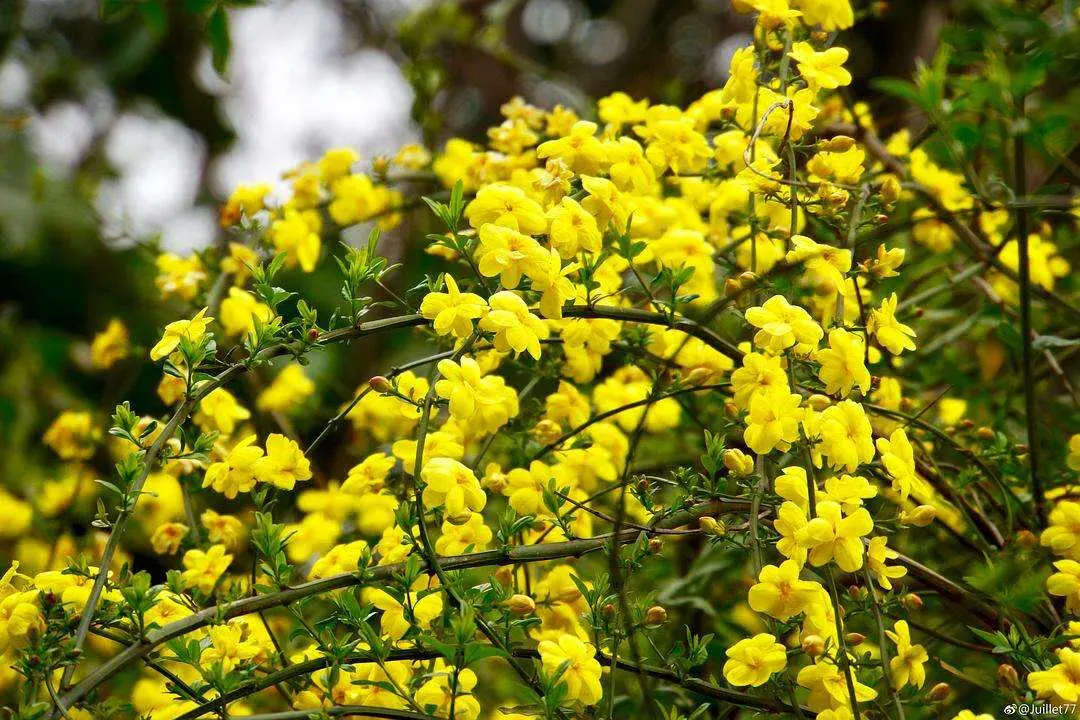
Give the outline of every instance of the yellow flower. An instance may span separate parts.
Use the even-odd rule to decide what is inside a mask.
[[[889,566],[885,564],[887,560],[899,557],[899,553],[887,547],[887,539],[882,536],[871,538],[867,547],[866,556],[867,566],[881,587],[886,590],[891,590],[893,586],[891,580],[903,577],[907,574],[907,568],[900,566]]]
[[[86,460],[93,456],[95,444],[100,436],[100,430],[95,426],[93,417],[89,412],[73,411],[64,411],[53,420],[41,439],[63,460]]]
[[[742,640],[726,650],[727,660],[723,667],[723,674],[728,683],[735,687],[748,686],[757,687],[767,682],[774,673],[782,671],[787,665],[786,649],[781,645],[772,634],[762,633]]]
[[[284,490],[292,490],[297,482],[312,478],[310,463],[296,442],[281,434],[273,433],[266,438],[266,455],[255,460],[252,470],[257,480],[268,483]]]
[[[797,684],[810,690],[808,705],[813,711],[850,706],[850,698],[844,674],[837,665],[829,661],[819,660],[816,664],[803,667],[797,675]],[[855,700],[860,703],[870,701],[877,697],[876,691],[854,678]]]
[[[517,393],[507,385],[501,376],[483,374],[478,363],[471,358],[463,357],[458,363],[448,359],[438,362],[438,370],[443,377],[436,382],[435,389],[438,396],[449,400],[449,409],[452,418],[471,433],[485,435],[495,432],[517,414],[519,409]]]
[[[568,135],[544,142],[537,147],[537,156],[541,158],[558,158],[573,172],[583,175],[596,175],[610,163],[604,146],[595,136],[597,124],[589,121],[577,121],[572,126]]]
[[[789,391],[788,378],[780,357],[751,352],[743,356],[743,366],[732,373],[731,380],[735,405],[741,409],[748,409],[751,398],[755,395],[773,390]]]
[[[781,537],[776,544],[778,552],[794,561],[800,568],[805,561],[807,552],[804,542],[807,523],[806,511],[801,508],[793,502],[787,501],[782,503],[777,512],[777,517],[772,524]]]
[[[489,298],[490,311],[480,320],[479,329],[495,333],[494,343],[497,350],[501,352],[512,350],[516,353],[526,351],[535,359],[539,359],[541,353],[540,340],[548,337],[549,333],[548,325],[530,313],[526,304],[519,296],[509,291],[500,291]]]
[[[383,612],[381,620],[381,631],[383,635],[394,641],[400,640],[411,627],[415,626],[421,629],[426,629],[434,619],[443,613],[443,602],[439,592],[428,593],[420,597],[420,593],[408,593],[407,603],[403,604],[388,593],[378,588],[366,587],[363,591],[363,599]],[[406,617],[406,605],[411,609],[412,621]]]
[[[314,579],[327,577],[348,572],[356,572],[361,558],[369,552],[368,543],[362,540],[357,540],[346,544],[336,545],[314,563],[309,574]]]
[[[435,457],[425,463],[420,475],[425,485],[422,497],[424,503],[431,507],[444,506],[449,518],[461,517],[468,510],[478,512],[485,506],[486,496],[478,480],[470,468],[455,459]]]
[[[512,289],[518,286],[523,275],[535,280],[543,274],[543,268],[547,260],[547,253],[535,239],[514,229],[492,223],[482,225],[479,231],[479,246],[477,250],[478,266],[480,273],[486,277],[498,277],[503,288]]]
[[[817,504],[817,516],[809,520],[802,534],[802,541],[809,550],[808,561],[815,566],[822,566],[834,559],[841,571],[854,572],[862,567],[864,550],[862,538],[873,530],[873,521],[866,508],[861,508],[844,518],[839,503],[831,501],[824,501]]]
[[[221,210],[220,217],[222,227],[228,227],[240,221],[242,213],[250,217],[257,213],[265,207],[265,199],[271,192],[272,188],[268,184],[261,183],[249,185],[240,185],[236,187]]]
[[[155,552],[159,554],[174,554],[178,551],[183,538],[187,535],[189,528],[182,523],[170,522],[157,527],[150,539],[151,545]]]
[[[245,540],[247,531],[245,526],[237,517],[230,515],[221,515],[211,509],[207,509],[200,516],[200,522],[206,530],[210,542],[223,544],[229,551],[235,551],[241,548]]]
[[[846,29],[852,26],[855,21],[854,13],[849,0],[793,0],[793,5],[802,12],[802,20],[807,25],[817,25],[827,32]],[[841,720],[839,717],[834,720]]]
[[[377,492],[383,488],[388,475],[396,463],[396,459],[384,453],[380,452],[370,455],[361,462],[351,468],[345,481],[342,485],[342,491],[358,495],[363,493]]]
[[[1080,472],[1080,433],[1072,435],[1069,439],[1068,446],[1067,465],[1072,471]]]
[[[455,523],[448,519],[442,525],[442,533],[435,545],[436,552],[442,555],[455,555],[462,554],[467,551],[474,552],[486,549],[493,536],[491,529],[484,522],[482,514],[472,512],[464,523]]]
[[[1080,612],[1080,562],[1068,559],[1054,562],[1054,567],[1059,571],[1051,575],[1046,582],[1047,592],[1054,596],[1065,597],[1067,610],[1072,613]]]
[[[456,280],[447,273],[442,276],[445,283],[446,292],[430,292],[423,299],[420,309],[421,316],[433,321],[433,328],[438,335],[452,334],[459,339],[467,338],[472,334],[474,321],[483,316],[487,309],[487,304],[483,298],[473,293],[460,293]]]
[[[166,300],[175,295],[185,301],[191,302],[198,293],[201,285],[207,279],[207,274],[199,257],[194,254],[187,258],[182,258],[172,253],[163,253],[157,257],[155,264],[159,274],[155,277],[155,283],[161,293],[162,300]]]
[[[812,88],[834,89],[851,84],[852,75],[843,66],[849,55],[847,49],[840,47],[833,47],[821,52],[816,52],[808,42],[798,42],[793,44],[789,55],[798,65],[799,73]]]
[[[1050,547],[1055,554],[1075,560],[1080,560],[1080,518],[1080,503],[1072,501],[1062,501],[1056,504],[1049,517],[1049,526],[1041,533],[1041,546]],[[1080,434],[1074,437],[1080,438]]]
[[[760,455],[766,454],[777,448],[785,450],[799,438],[799,422],[803,414],[800,404],[802,396],[780,389],[756,392],[750,400],[744,435],[744,440],[749,448]]]
[[[876,443],[877,449],[881,456],[881,460],[892,480],[892,489],[899,493],[901,500],[906,500],[917,480],[913,449],[903,428],[898,428],[892,432],[889,438],[877,438]]]
[[[526,236],[544,233],[547,229],[547,220],[542,207],[535,201],[528,197],[522,189],[505,183],[494,183],[484,187],[477,192],[476,197],[465,207],[465,216],[472,227],[481,230],[484,226],[489,224],[511,230]]]
[[[894,292],[889,298],[883,300],[879,308],[872,310],[871,315],[867,322],[867,331],[875,336],[879,344],[885,348],[894,355],[899,355],[905,350],[913,350],[917,347],[912,339],[917,335],[912,328],[897,321],[895,317],[897,302],[897,297]]]
[[[268,306],[258,301],[253,294],[236,287],[231,287],[227,297],[222,301],[220,311],[220,321],[227,335],[232,336],[246,334],[253,336],[255,331],[256,319],[264,325],[268,323],[274,315]]]
[[[10,593],[0,601],[0,652],[21,648],[27,644],[31,633],[43,631],[45,625],[38,602],[38,589]]]
[[[223,672],[227,673],[231,672],[239,665],[255,657],[260,651],[259,645],[251,640],[243,640],[243,626],[236,624],[213,626],[208,631],[210,646],[204,650],[200,659],[204,663],[210,664],[219,663]]]
[[[905,620],[895,622],[893,631],[886,631],[886,635],[896,644],[897,651],[896,656],[890,659],[890,667],[893,681],[898,689],[910,684],[920,689],[925,681],[925,670],[923,666],[928,659],[928,654],[922,645],[912,644],[908,624]]]
[[[315,384],[306,374],[300,364],[289,364],[276,375],[273,380],[258,396],[256,400],[256,406],[263,411],[272,412],[289,413],[315,392]]]
[[[286,525],[286,535],[291,536],[286,551],[288,558],[295,563],[305,562],[313,556],[327,552],[335,545],[342,532],[342,527],[338,519],[328,513],[312,512],[310,507],[298,502],[302,511],[309,512],[299,523]],[[301,493],[301,499],[310,493]],[[351,505],[345,507],[351,509]]]
[[[216,431],[227,437],[231,435],[235,429],[238,422],[250,418],[250,411],[239,404],[234,396],[223,388],[219,387],[206,395],[200,402],[193,421],[205,430]]]
[[[1069,703],[1075,703],[1080,697],[1080,653],[1070,648],[1062,648],[1057,651],[1059,663],[1048,670],[1030,672],[1027,679],[1028,684],[1037,694],[1039,698],[1056,700]]]
[[[583,705],[595,705],[601,698],[603,693],[600,680],[602,672],[600,664],[595,657],[596,652],[594,645],[584,642],[573,635],[563,634],[556,641],[546,640],[539,643],[538,648],[543,669],[550,678],[556,677],[560,667],[566,664],[565,670],[558,677],[558,682],[568,689],[564,700],[569,703],[579,702]]]
[[[91,566],[87,575],[70,573],[58,570],[42,572],[34,577],[34,585],[38,590],[55,594],[64,605],[72,605],[76,610],[80,610],[86,605],[99,572],[99,568]],[[105,590],[103,597],[108,600],[116,602],[121,599],[120,592],[113,590]],[[110,571],[107,576],[112,576]]]
[[[90,350],[90,358],[92,367],[97,370],[104,370],[110,368],[117,362],[127,357],[130,353],[130,335],[124,323],[117,318],[112,318],[104,330],[97,334],[92,340]]]
[[[791,304],[781,295],[776,295],[766,300],[762,306],[752,307],[747,310],[745,316],[748,322],[759,329],[754,338],[755,345],[774,354],[778,354],[785,349],[798,343],[803,352],[816,348],[824,333],[819,324],[802,308]]]
[[[180,320],[170,323],[166,326],[161,340],[151,349],[150,357],[155,362],[169,355],[179,346],[182,341],[187,341],[193,344],[199,343],[206,334],[207,328],[213,318],[206,317],[207,308],[203,308],[190,320]]]
[[[802,612],[812,599],[818,585],[813,582],[798,579],[802,564],[794,560],[787,560],[778,566],[767,565],[762,568],[759,574],[757,583],[750,588],[748,599],[750,607],[756,611],[761,612],[783,621]]]
[[[317,220],[307,213],[291,208],[286,208],[282,217],[274,220],[269,229],[269,235],[277,251],[286,253],[286,261],[289,266],[299,264],[302,270],[309,273],[315,269],[321,250],[321,242],[316,224]]]
[[[424,709],[434,708],[433,716],[449,718],[451,705],[453,708],[453,720],[476,720],[481,711],[479,702],[472,693],[477,681],[476,675],[470,668],[457,669],[456,682],[452,676],[455,671],[440,660],[436,665],[433,676],[417,689],[414,698],[417,704]]]
[[[820,450],[834,468],[844,468],[851,472],[855,471],[860,463],[870,462],[874,456],[874,445],[872,437],[872,428],[861,405],[849,400],[845,400],[825,409],[820,416]]]
[[[863,337],[837,327],[829,332],[829,348],[819,350],[816,357],[820,364],[819,377],[825,384],[825,392],[829,394],[839,393],[842,397],[846,397],[856,385],[865,394],[869,391],[871,382],[870,374],[864,363],[865,345]]]
[[[617,91],[597,100],[597,115],[604,123],[616,125],[623,125],[641,122],[646,119],[646,113],[650,102],[646,99],[636,101],[626,93],[621,91]]]
[[[806,470],[800,466],[788,466],[783,469],[781,474],[774,479],[774,491],[782,498],[793,503],[805,513],[809,506],[809,488]],[[817,496],[817,491],[815,487],[815,499]]]
[[[184,587],[197,589],[204,593],[209,593],[213,590],[219,579],[231,563],[233,556],[227,553],[224,545],[212,545],[207,552],[196,549],[187,551],[183,558],[183,565],[185,569],[181,575],[181,580]]]
[[[360,156],[354,149],[346,147],[329,148],[318,162],[321,177],[325,183],[347,175],[354,164],[358,162]]]
[[[239,492],[248,492],[254,487],[257,477],[258,462],[263,455],[263,449],[253,444],[257,435],[251,434],[244,437],[231,448],[223,460],[210,465],[204,476],[202,487],[211,487],[231,499],[235,498]]]
[[[259,261],[257,253],[251,248],[241,243],[235,242],[229,242],[229,255],[221,259],[221,272],[233,275],[233,284],[243,286],[251,274],[251,269],[257,265]]]
[[[787,263],[802,262],[811,279],[825,288],[834,292],[841,291],[845,285],[845,275],[852,267],[852,254],[850,250],[817,243],[804,235],[795,235],[791,237],[792,248],[785,257]],[[819,340],[821,335],[820,330],[818,334]]]

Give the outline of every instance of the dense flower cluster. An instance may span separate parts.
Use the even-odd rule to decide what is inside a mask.
[[[145,353],[164,370],[157,391],[170,413],[166,422],[118,406],[110,429],[92,412],[71,409],[57,417],[42,438],[66,469],[30,501],[6,496],[5,537],[21,537],[36,515],[52,518],[99,493],[102,541],[18,539],[15,563],[0,581],[0,648],[13,672],[48,682],[67,718],[112,717],[96,690],[141,656],[146,666],[123,700],[152,720],[356,706],[452,718],[608,717],[640,680],[641,708],[653,704],[652,683],[683,684],[684,692],[774,713],[830,720],[925,706],[929,717],[985,718],[946,704],[948,676],[925,646],[941,634],[919,622],[920,586],[1006,629],[983,598],[894,549],[911,533],[928,533],[979,554],[1005,545],[990,515],[1017,500],[981,458],[942,429],[965,423],[962,400],[909,396],[904,371],[922,343],[904,287],[911,257],[946,253],[960,242],[952,213],[966,212],[999,253],[986,285],[1006,308],[1017,305],[1019,256],[1008,209],[984,207],[962,173],[937,162],[904,131],[879,142],[869,108],[846,101],[848,51],[826,40],[855,21],[849,0],[734,0],[736,10],[756,13],[755,43],[734,53],[727,83],[682,108],[615,93],[599,100],[592,116],[510,100],[484,146],[455,138],[436,154],[412,145],[361,173],[356,152],[338,148],[288,174],[287,198],[266,184],[237,187],[219,216],[232,241],[215,252],[157,258],[157,289],[188,308]],[[345,302],[330,318],[277,286],[279,271],[317,272],[333,262],[327,237],[349,225],[396,228],[420,193],[440,224],[424,248],[441,269],[411,291],[386,289],[392,268],[377,253],[376,238],[339,256]],[[418,326],[433,354],[373,378],[337,407],[322,432],[303,438],[290,423],[322,397],[307,359],[325,347],[380,332]],[[744,571],[730,643],[693,632],[655,635],[678,596],[636,583],[672,553],[701,553]],[[1080,506],[1065,489],[1040,540],[1058,557],[1045,588],[1069,615],[1080,611]],[[1038,698],[1073,703],[1080,694],[1080,656],[1068,640],[1045,667],[1031,663],[1025,683]],[[1047,292],[1069,271],[1046,225],[1030,237],[1031,279]],[[92,366],[103,371],[137,353],[125,324],[115,319],[90,343]],[[118,542],[126,523],[175,571],[154,586]],[[911,208],[912,238],[872,244],[873,230],[901,207]],[[317,468],[315,448],[347,428],[349,467]],[[101,451],[112,455],[121,479],[96,487],[87,462]],[[954,489],[939,451],[963,458],[967,488]],[[722,655],[721,680],[697,679],[694,670]],[[1023,693],[1013,665],[1002,665],[1006,693]],[[595,569],[571,560],[597,550],[611,559]],[[1068,467],[1080,471],[1079,434],[1070,441]],[[513,686],[486,684],[494,664]],[[88,650],[101,664],[88,667],[70,649]],[[256,381],[248,394],[232,381],[244,373]],[[277,358],[268,382],[255,372]],[[1075,621],[1056,635],[1078,635]]]

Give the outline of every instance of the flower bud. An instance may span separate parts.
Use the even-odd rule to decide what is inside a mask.
[[[845,152],[850,149],[855,145],[855,140],[849,136],[843,135],[838,135],[830,139],[818,143],[819,150],[831,152]]]
[[[463,525],[469,522],[472,516],[472,511],[467,508],[460,512],[455,514],[448,514],[445,516],[447,521],[454,525]]]
[[[732,473],[736,475],[743,476],[750,475],[754,470],[754,459],[740,450],[736,449],[726,449],[722,455],[722,460],[725,467]]]
[[[901,511],[900,518],[901,523],[917,527],[925,527],[933,523],[937,515],[937,510],[933,506],[924,504],[910,510]]]
[[[724,282],[723,291],[725,296],[729,298],[737,296],[742,290],[741,284],[739,283],[737,279],[728,277]]]
[[[825,641],[821,636],[812,634],[806,636],[802,639],[801,648],[804,653],[811,657],[817,657],[823,654],[825,649]]]
[[[859,600],[865,597],[867,592],[865,588],[857,585],[853,585],[849,586],[847,592],[850,597],[855,600]]]
[[[526,616],[535,612],[536,606],[534,601],[530,596],[522,594],[515,594],[502,603],[513,613],[520,616]]]
[[[921,609],[924,604],[920,596],[914,593],[908,593],[901,598],[900,602],[902,606],[909,610],[914,611]]]
[[[995,434],[994,430],[986,426],[980,426],[976,431],[976,435],[979,439],[987,441],[995,439]]]
[[[372,170],[375,175],[384,176],[387,174],[390,168],[391,159],[384,155],[379,155],[372,159]]]
[[[658,627],[666,622],[667,618],[667,612],[662,606],[657,605],[650,607],[646,612],[644,624],[648,627]]]
[[[750,284],[754,283],[758,280],[758,276],[756,273],[749,271],[745,271],[738,276],[740,284],[745,287]]]
[[[866,640],[866,636],[857,632],[850,632],[845,635],[845,642],[851,646],[856,646],[862,644]]]
[[[616,613],[616,609],[612,603],[607,603],[602,607],[601,611],[604,616],[608,618],[612,618]]]
[[[495,574],[495,579],[502,587],[508,587],[512,584],[513,578],[513,567],[509,565],[499,567]]]
[[[710,369],[703,367],[695,367],[689,372],[685,378],[685,382],[689,385],[696,386],[706,384],[713,374],[713,373]]]
[[[371,378],[369,382],[370,387],[375,391],[381,393],[388,393],[393,391],[393,385],[386,377],[377,375]]]
[[[1004,663],[998,666],[997,673],[997,678],[998,682],[1002,687],[1012,689],[1019,688],[1020,684],[1017,670],[1010,664]]]
[[[1039,540],[1037,536],[1029,530],[1024,529],[1019,531],[1016,535],[1016,543],[1023,548],[1030,549],[1037,547],[1039,544]]]
[[[901,186],[898,178],[892,174],[884,176],[880,189],[881,199],[886,205],[890,205],[894,203],[900,198],[901,192]]]
[[[720,537],[726,533],[726,529],[723,523],[710,516],[705,516],[698,519],[699,526],[705,533]]]
[[[930,700],[939,702],[945,700],[949,695],[951,691],[951,687],[945,682],[940,682],[933,686],[929,691],[928,696]]]
[[[659,538],[653,538],[650,539],[648,544],[650,552],[654,554],[659,553],[663,548],[663,541]]]
[[[822,412],[832,404],[830,398],[822,394],[812,394],[807,399],[808,406],[816,412]]]
[[[319,337],[319,331],[316,327],[311,327],[307,332],[307,338],[309,342],[315,342]]]

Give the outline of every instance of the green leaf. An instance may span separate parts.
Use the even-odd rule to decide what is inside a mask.
[[[213,66],[216,72],[223,77],[227,67],[231,46],[231,42],[226,11],[219,6],[208,16],[206,24],[207,39],[211,49]]]

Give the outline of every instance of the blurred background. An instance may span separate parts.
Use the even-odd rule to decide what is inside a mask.
[[[438,148],[451,135],[483,141],[485,128],[499,121],[499,106],[518,93],[539,106],[566,105],[589,117],[592,99],[618,89],[657,101],[685,103],[724,82],[731,53],[750,42],[751,20],[733,11],[729,0],[514,0],[443,2],[400,0],[0,0],[0,473],[11,487],[56,465],[37,442],[46,425],[63,409],[101,408],[129,397],[139,413],[157,414],[164,410],[154,391],[159,377],[134,358],[101,374],[89,371],[87,343],[116,316],[130,327],[138,359],[180,310],[161,302],[153,285],[153,259],[161,248],[186,255],[218,240],[217,208],[237,183],[279,182],[282,173],[332,147],[347,145],[360,151],[363,163],[417,140]],[[893,10],[884,2],[858,4],[862,21],[840,41],[851,49],[856,95],[865,95],[869,76],[909,76],[916,59],[930,57],[949,4],[938,0],[905,0]],[[359,383],[385,367],[408,348],[368,344],[319,355],[312,369],[325,400],[344,402]],[[435,266],[409,248],[424,237],[424,213],[415,213],[382,246],[391,255],[410,258],[402,284]],[[332,308],[339,284],[332,262],[313,275],[290,274],[283,283]],[[906,122],[882,98],[872,103],[880,123],[891,129]]]

